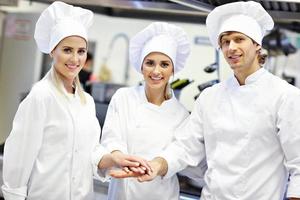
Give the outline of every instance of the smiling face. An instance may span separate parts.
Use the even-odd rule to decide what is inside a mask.
[[[169,80],[169,79],[173,73],[173,68],[174,70],[173,64],[170,58],[164,54],[157,52],[152,52],[145,57],[143,62],[142,65],[142,74],[143,74],[146,85],[151,89],[160,89],[165,90],[165,88]]]
[[[245,76],[249,75],[259,69],[260,67],[258,60],[258,52],[261,47],[250,38],[243,34],[239,32],[225,32],[227,33],[223,33],[220,37],[220,47],[227,62],[230,66],[236,75],[237,74],[244,74]]]
[[[64,82],[72,84],[75,78],[78,74],[84,65],[86,60],[87,54],[87,45],[86,41],[82,38],[78,36],[69,36],[71,37],[67,37],[60,41],[60,42],[50,54],[53,59],[55,69],[60,75]]]

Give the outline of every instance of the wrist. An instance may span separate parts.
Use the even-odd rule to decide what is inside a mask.
[[[109,154],[111,154],[112,162],[112,166],[118,166],[120,165],[119,161],[120,162],[119,160],[121,155],[124,154],[120,151],[118,150],[114,150]]]
[[[163,158],[161,157],[157,157],[153,159],[154,167],[155,167],[157,171],[157,175],[162,176],[162,177],[166,175],[168,170],[168,165],[167,161]]]
[[[100,169],[104,169],[111,168],[113,165],[114,167],[114,163],[112,155],[110,153],[103,155],[103,156],[99,162],[98,164],[98,168]]]

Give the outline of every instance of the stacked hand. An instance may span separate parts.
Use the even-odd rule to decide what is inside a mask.
[[[144,159],[137,156],[134,156],[121,153],[123,152],[117,151],[115,151],[111,153],[114,164],[116,166],[123,168],[123,171],[128,173],[132,172],[139,175],[148,174],[152,171],[152,169],[148,161],[144,160]]]
[[[104,155],[98,164],[98,168],[101,169],[108,169],[112,167],[118,167],[122,168],[126,172],[133,172],[140,175],[147,174],[148,174],[152,171],[151,167],[147,161],[139,157],[125,154],[119,151],[112,151],[114,152]]]
[[[146,181],[150,181],[154,179],[155,177],[160,175],[161,176],[165,175],[167,171],[167,165],[166,161],[162,158],[156,158],[151,161],[147,162],[151,170],[146,170],[145,173],[141,173],[141,169],[138,167],[124,167],[121,169],[110,170],[110,175],[115,178],[124,178],[133,177],[137,178],[138,181],[142,182]],[[144,169],[143,166],[140,168]]]

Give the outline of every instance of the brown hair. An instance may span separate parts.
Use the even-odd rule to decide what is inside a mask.
[[[266,64],[265,63],[268,56],[267,53],[262,50],[262,49],[261,47],[258,51],[258,61],[260,65]]]

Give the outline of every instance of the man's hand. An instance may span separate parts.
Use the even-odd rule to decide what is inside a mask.
[[[152,180],[158,176],[162,176],[162,177],[166,174],[168,170],[168,166],[167,162],[164,158],[160,157],[156,157],[151,161],[149,162],[153,170],[152,171],[150,174],[146,174],[142,175],[137,178],[139,182],[151,181]]]

